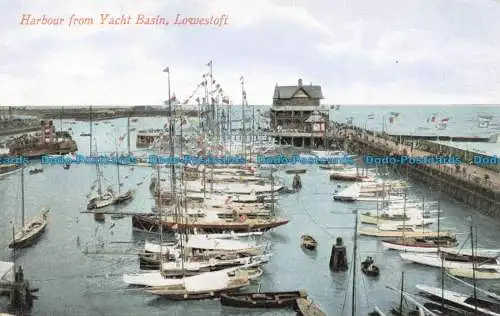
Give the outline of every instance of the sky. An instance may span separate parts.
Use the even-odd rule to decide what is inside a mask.
[[[500,97],[500,0],[291,0],[286,1],[260,0],[180,0],[118,0],[24,0],[13,1],[1,0],[0,5],[0,105],[156,105],[168,99],[167,74],[161,71],[168,66],[170,70],[171,91],[182,102],[192,95],[208,70],[207,63],[213,60],[213,77],[234,104],[242,103],[240,77],[244,79],[249,104],[271,104],[275,85],[295,85],[300,77],[305,84],[321,85],[325,97],[324,104],[499,104]],[[226,26],[201,25],[173,25],[177,14],[183,17],[229,16]],[[23,14],[39,17],[65,18],[61,25],[20,25]],[[131,15],[131,25],[101,25],[100,14]],[[170,25],[135,25],[137,14],[166,17]],[[68,25],[72,14],[80,18],[93,18],[94,25]]]

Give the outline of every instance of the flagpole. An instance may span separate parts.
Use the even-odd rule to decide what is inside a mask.
[[[215,119],[214,107],[213,96],[213,73],[212,60],[210,60],[208,64],[209,66],[210,87],[210,101],[209,99],[210,105],[210,113],[211,117],[210,124],[210,128],[212,132],[212,133],[214,137],[215,131],[214,123]]]

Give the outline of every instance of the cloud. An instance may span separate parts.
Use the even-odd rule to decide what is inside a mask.
[[[284,1],[260,0],[218,1],[140,1],[56,1],[1,2],[0,10],[0,105],[45,104],[59,105],[92,104],[124,105],[129,104],[161,104],[167,97],[167,76],[160,71],[170,64],[172,89],[181,99],[191,95],[208,69],[205,63],[214,60],[214,77],[235,104],[241,99],[240,75],[244,76],[249,103],[270,104],[275,83],[291,86],[300,76],[306,83],[321,84],[328,103],[349,104],[497,103],[500,99],[500,43],[496,36],[500,31],[500,2],[484,0],[475,1],[433,0],[414,1],[404,0],[371,1],[367,0],[339,1],[313,0]],[[137,14],[167,17],[172,21],[178,14],[185,17],[229,16],[229,25],[225,27],[204,26],[154,25],[99,25],[101,13],[119,16],[123,14],[132,16],[132,24]],[[72,15],[94,18],[95,25],[69,26],[21,26],[20,21],[23,14],[68,18]]]

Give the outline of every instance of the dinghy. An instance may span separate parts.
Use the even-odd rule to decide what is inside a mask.
[[[375,264],[374,266],[374,261],[372,257],[367,257],[361,264],[361,269],[364,274],[371,277],[378,277],[379,275],[380,270],[379,269]]]
[[[220,295],[220,303],[225,306],[244,308],[277,308],[296,307],[296,300],[300,298],[307,298],[307,293],[304,291],[293,291],[291,292],[264,292],[242,293],[225,293]]]
[[[463,294],[447,290],[443,290],[440,288],[419,284],[415,286],[426,296],[433,299],[438,302],[443,299],[452,305],[460,308],[465,310],[469,312],[475,312],[477,305],[477,311],[482,315],[487,315],[500,316],[500,304],[498,303],[484,300],[477,298],[475,301],[473,296]]]
[[[315,250],[317,246],[318,243],[317,242],[314,238],[308,235],[302,235],[301,238],[301,246],[309,250]]]

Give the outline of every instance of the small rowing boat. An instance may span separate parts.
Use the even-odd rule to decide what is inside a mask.
[[[309,250],[315,250],[318,244],[316,240],[312,237],[308,235],[302,235],[301,238],[301,246]]]

